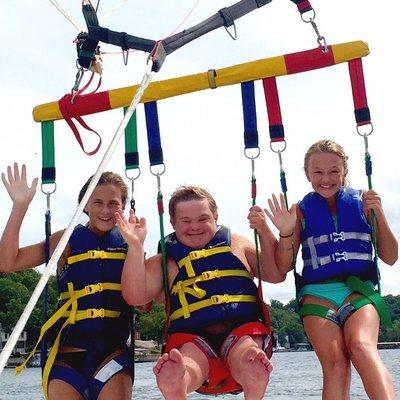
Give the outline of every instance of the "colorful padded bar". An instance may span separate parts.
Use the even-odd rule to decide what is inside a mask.
[[[323,53],[320,48],[258,60],[220,69],[215,71],[215,83],[217,87],[226,86],[273,76],[279,76],[303,72],[326,67],[369,55],[368,45],[361,41],[356,41],[328,46],[328,53]],[[126,87],[77,97],[73,104],[69,104],[69,113],[73,115],[86,115],[117,108],[129,106],[139,85]],[[196,74],[154,82],[149,85],[141,101],[145,103],[211,88],[207,71]],[[38,122],[63,119],[58,102],[53,102],[36,106],[33,111],[34,120]]]
[[[371,123],[370,111],[368,106],[363,71],[362,62],[361,57],[357,59],[351,60],[348,63],[351,82],[354,105],[355,110],[354,110],[356,121],[358,126],[366,125]]]

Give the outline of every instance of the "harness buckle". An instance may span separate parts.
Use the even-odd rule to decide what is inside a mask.
[[[206,253],[204,249],[200,250],[196,250],[189,253],[189,256],[191,260],[196,260],[205,257]]]
[[[206,271],[202,272],[201,276],[202,276],[203,281],[207,281],[215,278],[219,278],[219,269],[212,271]]]
[[[101,308],[103,309],[88,309],[86,310],[87,318],[104,318],[105,316],[105,309]]]
[[[340,252],[336,252],[334,253],[335,261],[338,262],[343,261],[347,261],[348,259],[347,251],[346,253],[345,251],[341,253]]]
[[[331,235],[331,240],[336,243],[337,242],[341,240],[342,241],[346,240],[345,239],[344,232],[342,231],[340,232],[333,232]]]
[[[98,283],[96,284],[91,284],[85,287],[86,292],[88,295],[91,294],[103,291],[103,287],[102,283]]]
[[[228,294],[223,294],[225,295],[214,295],[210,298],[213,305],[221,304],[230,302],[229,301],[229,297]]]
[[[93,250],[89,250],[87,253],[88,259],[93,259],[97,258],[96,256],[96,252],[98,251]]]

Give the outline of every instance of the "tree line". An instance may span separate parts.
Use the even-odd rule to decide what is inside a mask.
[[[0,323],[4,332],[11,332],[17,322],[41,276],[36,270],[27,270],[16,273],[0,274]],[[270,309],[273,330],[277,336],[280,344],[284,346],[288,342],[291,347],[296,343],[308,341],[300,319],[296,311],[296,303],[294,299],[285,304],[277,300],[271,300]],[[161,343],[163,338],[165,322],[165,314],[163,305],[155,304],[149,312],[145,312],[135,309],[136,328],[140,333],[143,339],[151,339]],[[400,296],[388,295],[383,297],[389,307],[393,323],[392,328],[381,327],[379,341],[384,342],[400,341]],[[43,295],[33,310],[26,327],[28,340],[27,344],[28,348],[33,346],[37,339],[41,327],[45,321],[43,313]],[[52,276],[49,281],[48,288],[48,302],[49,316],[56,310],[58,298],[56,277]]]

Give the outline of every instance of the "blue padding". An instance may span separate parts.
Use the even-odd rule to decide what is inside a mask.
[[[144,104],[145,108],[145,114],[147,130],[147,134],[149,151],[150,166],[163,164],[163,155],[161,145],[160,133],[158,117],[157,104],[156,102],[149,102]]]
[[[370,122],[371,118],[369,108],[367,107],[365,108],[357,109],[354,111],[355,115],[355,118],[357,123],[362,122]]]
[[[256,109],[254,87],[254,81],[247,82],[241,83],[242,103],[243,108],[244,126],[244,136],[245,148],[258,148],[258,137],[257,124]]]
[[[280,138],[284,138],[284,129],[283,125],[279,124],[281,125],[270,125],[269,127],[271,141],[273,139]]]

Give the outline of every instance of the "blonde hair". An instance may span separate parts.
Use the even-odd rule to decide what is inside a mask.
[[[318,153],[330,153],[334,154],[338,156],[342,159],[344,167],[344,175],[346,178],[348,171],[348,162],[347,164],[348,157],[340,145],[330,140],[320,140],[312,145],[308,150],[305,155],[304,160],[304,170],[308,178],[307,172],[309,160],[312,155]]]
[[[169,213],[171,220],[174,220],[176,212],[176,207],[179,202],[184,202],[194,200],[198,200],[207,199],[209,207],[212,213],[216,214],[218,210],[216,202],[212,195],[206,190],[202,188],[194,186],[181,186],[176,189],[173,193],[170,199],[169,204]]]

